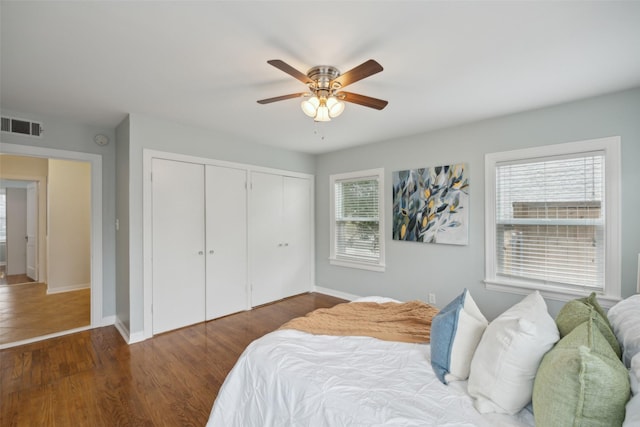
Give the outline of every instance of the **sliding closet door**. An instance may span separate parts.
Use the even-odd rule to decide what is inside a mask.
[[[152,159],[152,212],[153,306],[153,333],[159,333],[200,322],[205,319],[205,246],[204,165],[159,159]]]
[[[247,175],[246,170],[206,165],[206,240],[207,244],[206,261],[206,319],[208,320],[240,311],[248,309],[247,270],[247,191],[246,187]]]

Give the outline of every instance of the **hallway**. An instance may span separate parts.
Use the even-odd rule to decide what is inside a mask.
[[[25,274],[12,275],[8,276],[6,274],[6,266],[2,265],[0,267],[0,286],[7,285],[12,285],[24,283],[35,282]]]
[[[0,345],[19,341],[90,325],[90,288],[67,292],[46,295],[46,283],[24,283],[24,284],[6,285],[0,285]]]

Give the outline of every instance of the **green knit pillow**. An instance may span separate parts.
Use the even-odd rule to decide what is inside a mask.
[[[556,318],[556,322],[561,338],[569,334],[573,329],[587,320],[592,319],[617,356],[621,358],[621,350],[617,339],[603,310],[598,303],[595,297],[595,293],[591,293],[590,297],[569,301],[561,309]]]
[[[625,407],[630,395],[630,388],[628,371],[613,351],[591,317],[572,331],[558,342],[555,347],[544,356],[536,375],[533,391],[533,407],[536,427],[578,426],[583,427],[610,427],[621,426],[625,417]]]

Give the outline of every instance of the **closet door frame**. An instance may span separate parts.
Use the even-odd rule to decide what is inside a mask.
[[[248,178],[253,171],[307,179],[310,181],[310,238],[309,261],[312,282],[309,291],[313,291],[315,287],[315,211],[314,207],[315,199],[315,175],[240,163],[150,149],[144,148],[143,153],[143,197],[142,201],[143,213],[143,293],[144,321],[143,336],[131,337],[130,343],[141,341],[153,337],[153,322],[152,305],[153,297],[152,276],[153,266],[151,257],[152,251],[152,186],[151,182],[152,160],[154,158],[195,163],[246,170]],[[251,289],[247,288],[247,309],[251,309]],[[251,282],[251,257],[248,257],[248,286]],[[250,191],[247,191],[247,207],[249,213],[252,209]],[[247,239],[250,239],[251,229],[247,229]]]

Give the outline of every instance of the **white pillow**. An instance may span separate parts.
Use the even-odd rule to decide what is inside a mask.
[[[526,297],[490,323],[485,331],[472,359],[468,387],[469,394],[476,399],[474,403],[477,410],[482,413],[492,412],[514,414],[518,412],[531,401],[534,379],[539,365],[544,355],[559,339],[559,333],[555,321],[548,313],[546,303],[537,290]]]
[[[631,387],[631,389],[633,396],[626,405],[626,413],[623,427],[636,427],[640,425],[640,354],[636,354],[631,361],[631,367],[629,372]]]
[[[623,350],[622,359],[628,369],[632,359],[640,350],[640,295],[634,295],[619,302],[609,309],[607,316],[615,334]]]
[[[430,335],[431,363],[433,369],[440,381],[446,384],[450,381],[463,380],[468,378],[472,358],[477,346],[488,323],[487,319],[482,314],[472,298],[466,287],[463,292],[439,312],[432,320]]]

